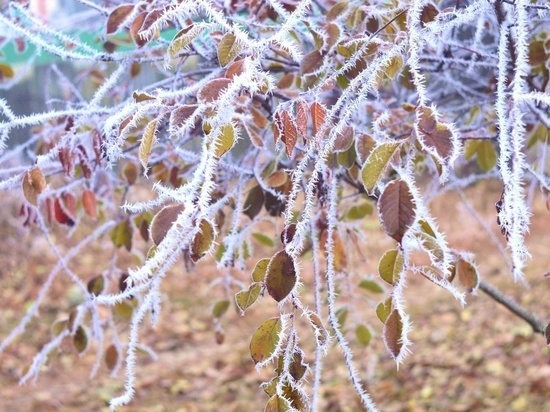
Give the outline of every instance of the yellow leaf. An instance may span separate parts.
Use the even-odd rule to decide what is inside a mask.
[[[152,149],[153,144],[155,143],[156,137],[155,135],[157,130],[157,122],[158,121],[154,120],[149,122],[145,128],[141,142],[139,148],[139,158],[142,165],[147,172],[148,167],[147,165]]]

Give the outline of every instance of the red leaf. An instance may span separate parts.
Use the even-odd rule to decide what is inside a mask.
[[[96,219],[97,215],[97,202],[95,194],[90,190],[89,191],[88,189],[83,192],[82,197],[82,201],[84,209],[89,216],[93,219]]]
[[[386,186],[378,202],[379,212],[381,223],[386,233],[400,243],[404,235],[414,222],[416,214],[416,211],[412,195],[408,186],[403,180],[394,180]]]
[[[218,78],[210,81],[202,87],[197,96],[198,100],[204,103],[211,103],[217,100],[221,94],[229,85],[232,81],[226,78]]]
[[[138,47],[139,48],[143,47],[149,40],[142,38],[139,34],[144,22],[145,18],[148,13],[143,11],[142,13],[138,14],[132,23],[130,27],[130,34],[133,40]]]
[[[292,156],[292,153],[297,141],[298,136],[297,131],[296,124],[287,111],[282,111],[281,115],[284,131],[282,134],[281,140],[285,143],[286,149],[286,153],[289,158]]]
[[[325,121],[326,115],[326,111],[323,105],[317,102],[313,102],[310,107],[310,113],[312,118],[313,128],[313,134],[316,136]]]
[[[308,105],[306,101],[302,100],[298,100],[297,105],[297,110],[296,108],[297,114],[296,116],[297,120],[297,129],[299,133],[304,137],[307,133],[307,113]]]

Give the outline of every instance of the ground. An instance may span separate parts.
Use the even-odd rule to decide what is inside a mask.
[[[369,323],[376,334],[368,348],[355,346],[352,323],[346,332],[353,346],[360,375],[379,408],[384,411],[550,411],[550,352],[543,336],[533,334],[530,326],[479,291],[469,297],[465,309],[445,291],[425,279],[410,275],[406,292],[408,312],[413,323],[412,353],[398,369],[386,352],[380,337],[382,326],[374,315],[373,302],[380,300],[382,295],[360,298],[357,316]],[[179,264],[164,281],[165,298],[159,323],[154,331],[146,327],[142,338],[159,355],[156,361],[143,353],[139,353],[137,367],[137,396],[124,411],[262,411],[268,398],[258,385],[273,375],[270,367],[257,373],[248,352],[249,338],[261,322],[276,313],[275,303],[267,298],[257,302],[242,318],[232,309],[225,315],[222,324],[226,332],[225,342],[219,346],[215,341],[210,308],[219,291],[210,285],[215,270],[211,261],[198,265],[190,274]],[[36,351],[48,340],[50,323],[68,312],[72,293],[67,278],[59,277],[37,319],[33,321],[25,334],[0,355],[0,411],[107,411],[107,401],[121,392],[124,382],[123,371],[111,378],[104,365],[94,379],[88,379],[95,358],[93,345],[81,358],[67,345],[42,373],[36,383],[17,386],[20,373]],[[431,207],[453,248],[475,252],[481,276],[546,321],[550,320],[549,279],[543,276],[550,268],[548,212],[542,195],[536,194],[533,201],[534,217],[527,243],[534,258],[525,269],[529,287],[514,282],[501,254],[456,194],[449,192],[434,201]],[[17,323],[35,297],[53,262],[47,244],[30,231],[19,229],[14,210],[3,210],[3,240],[0,244],[0,298],[3,320],[0,324],[0,339],[4,338]],[[323,390],[319,410],[329,412],[362,410],[350,386],[340,350],[333,346],[324,362]],[[494,233],[500,236],[495,222],[494,203],[500,195],[498,184],[483,184],[466,190],[467,196]],[[364,273],[374,273],[378,256],[393,244],[379,230],[369,228]],[[79,275],[88,280],[95,272],[98,259],[104,259],[99,248],[88,248],[78,259]],[[247,274],[236,274],[246,280]],[[257,259],[250,259],[251,268]],[[305,289],[309,286],[306,274]]]

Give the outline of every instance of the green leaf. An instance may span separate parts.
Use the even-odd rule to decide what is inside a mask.
[[[265,246],[272,247],[276,244],[274,242],[271,238],[264,234],[260,233],[253,233],[252,236],[261,244]]]
[[[424,220],[419,220],[419,222],[418,222],[422,230],[428,235],[434,238],[436,238],[435,232],[433,230],[429,224]]]
[[[268,293],[278,302],[282,301],[293,289],[296,283],[296,273],[294,259],[283,250],[274,255],[270,261],[266,277],[266,285]]]
[[[78,352],[81,353],[85,351],[88,345],[88,339],[86,331],[82,326],[78,326],[78,327],[73,338],[73,343]]]
[[[403,269],[403,256],[401,252],[396,249],[386,251],[379,261],[378,270],[379,274],[382,279],[388,283],[393,285],[397,283],[399,276]]]
[[[365,325],[358,325],[356,328],[356,338],[359,344],[363,346],[368,346],[371,340],[372,336],[372,334],[369,328]]]
[[[270,359],[274,354],[280,340],[282,328],[282,323],[279,317],[274,317],[264,322],[254,333],[250,342],[250,353],[253,360],[256,364]]]
[[[267,268],[269,264],[270,260],[269,258],[264,258],[257,262],[257,263],[252,273],[252,280],[255,282],[263,282],[265,278],[267,272]]]
[[[358,220],[363,218],[368,215],[370,215],[374,212],[374,208],[373,204],[369,202],[366,202],[361,204],[352,206],[345,215],[347,219],[354,220]]]
[[[359,283],[359,287],[363,288],[374,293],[382,293],[385,291],[384,290],[378,283],[373,280],[369,279],[364,279]]]
[[[478,143],[476,153],[477,151],[477,163],[480,168],[483,172],[487,172],[493,169],[496,165],[498,156],[495,148],[492,142],[488,140],[483,140]]]
[[[262,289],[261,284],[257,283],[252,283],[247,290],[243,290],[239,292],[235,295],[235,300],[237,307],[241,310],[241,314],[254,303],[258,298]]]
[[[400,144],[400,142],[394,142],[390,143],[385,143],[378,146],[371,151],[362,168],[361,173],[362,181],[367,193],[372,193],[375,187],[382,176],[390,161]]]
[[[105,282],[103,277],[104,276],[100,275],[93,278],[88,282],[87,287],[88,292],[93,295],[99,295],[103,291]]]
[[[129,219],[125,219],[125,220],[119,223],[115,226],[111,232],[111,239],[114,245],[118,248],[124,246],[130,252],[132,248],[132,233],[133,231]]]
[[[217,53],[219,62],[220,62],[221,66],[225,66],[235,59],[238,56],[242,49],[241,44],[237,40],[234,34],[228,31],[222,38],[219,44]]]
[[[223,316],[227,311],[230,305],[230,301],[228,300],[220,300],[215,303],[212,309],[212,315],[217,318],[219,318]]]
[[[388,317],[391,312],[393,307],[391,297],[390,297],[382,301],[377,305],[376,310],[377,317],[381,320],[382,323],[385,323]]]

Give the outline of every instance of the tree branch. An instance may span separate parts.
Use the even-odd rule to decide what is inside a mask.
[[[521,306],[511,298],[503,294],[500,290],[488,283],[481,281],[479,285],[479,288],[497,302],[501,304],[517,316],[524,320],[532,327],[534,332],[539,333],[544,335],[546,326],[544,324],[538,317]]]

